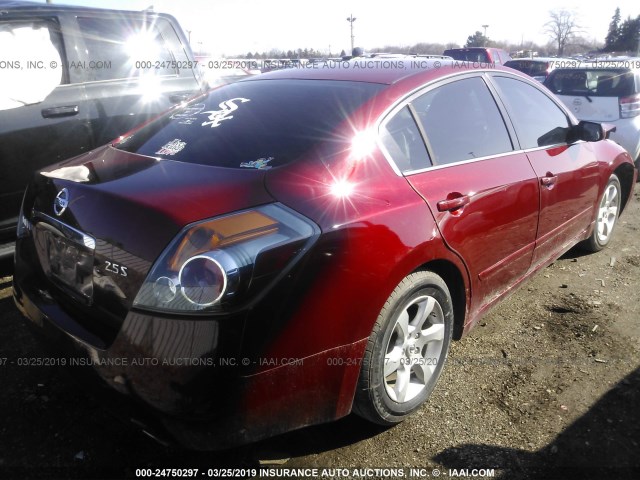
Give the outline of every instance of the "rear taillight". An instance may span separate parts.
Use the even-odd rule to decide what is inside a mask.
[[[280,204],[275,203],[195,223],[186,227],[174,240],[156,262],[146,279],[134,301],[134,307],[168,313],[201,313],[227,311],[249,303],[264,293],[270,285],[288,273],[298,258],[308,250],[321,231],[314,223],[292,210]]]
[[[640,93],[632,96],[626,97],[622,97],[619,99],[620,115],[621,118],[631,118],[640,115]]]

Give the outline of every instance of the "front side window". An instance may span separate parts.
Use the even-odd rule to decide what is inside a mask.
[[[503,77],[495,77],[494,79],[501,92],[501,96],[507,107],[522,149],[527,149],[565,143],[570,124],[566,114],[548,97],[538,89],[524,82],[515,79]]]
[[[268,169],[294,161],[321,142],[335,149],[345,149],[356,134],[349,126],[347,118],[384,86],[379,84],[343,81],[297,80],[262,80],[258,79],[234,83],[211,91],[207,96],[200,98],[146,126],[118,144],[118,148],[134,153],[162,159],[230,168],[251,169]]]
[[[434,164],[445,164],[509,152],[513,150],[510,138],[503,119],[497,106],[484,81],[479,76],[449,83],[434,89],[423,95],[412,103],[425,131]]]

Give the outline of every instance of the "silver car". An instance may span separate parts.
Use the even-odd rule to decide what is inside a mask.
[[[640,167],[640,58],[618,58],[607,60],[600,60],[588,62],[576,62],[576,66],[571,68],[557,68],[550,73],[544,84],[566,104],[578,119],[612,124],[616,126],[616,131],[612,133],[610,138],[627,150],[635,162],[636,167]]]

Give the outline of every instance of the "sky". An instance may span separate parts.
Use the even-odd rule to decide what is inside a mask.
[[[620,7],[622,19],[640,15],[640,2],[636,0],[618,0],[614,3],[585,1],[561,4],[556,0],[538,0],[522,3],[488,0],[459,3],[423,0],[324,0],[320,1],[266,0],[52,0],[56,3],[133,10],[141,10],[153,5],[155,11],[172,14],[177,18],[185,31],[189,31],[193,50],[207,49],[214,55],[229,55],[268,51],[273,48],[280,50],[310,48],[335,54],[350,50],[350,35],[348,17],[352,14],[356,19],[354,26],[355,44],[366,49],[388,45],[412,45],[420,42],[464,45],[468,36],[488,25],[486,32],[489,39],[516,43],[532,41],[544,45],[550,38],[543,32],[550,11],[563,8],[576,13],[585,38],[603,42],[616,7]]]

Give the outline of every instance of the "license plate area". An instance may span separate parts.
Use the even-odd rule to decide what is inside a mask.
[[[52,218],[48,218],[35,224],[34,231],[35,245],[43,271],[54,283],[71,295],[85,304],[90,305],[93,299],[93,274],[95,241],[90,237]]]

